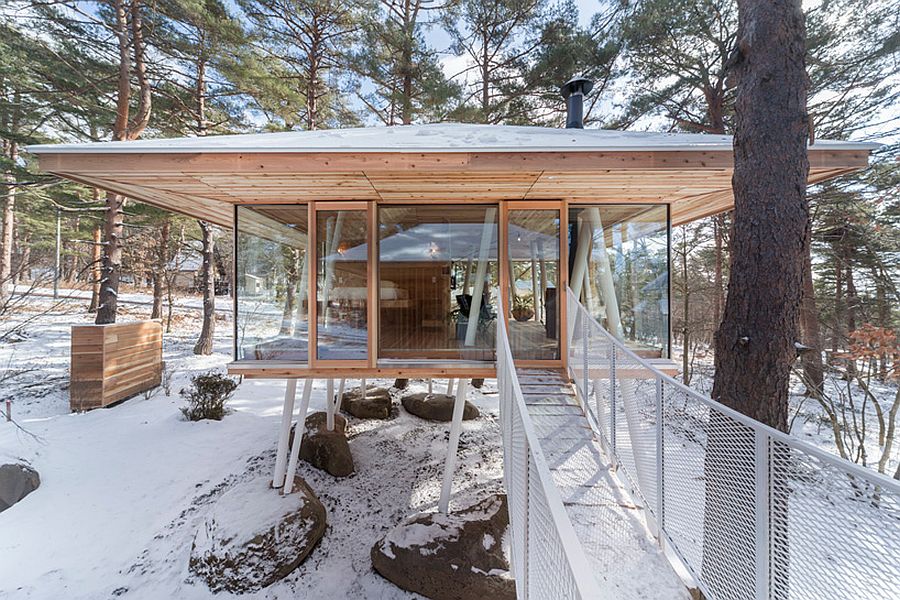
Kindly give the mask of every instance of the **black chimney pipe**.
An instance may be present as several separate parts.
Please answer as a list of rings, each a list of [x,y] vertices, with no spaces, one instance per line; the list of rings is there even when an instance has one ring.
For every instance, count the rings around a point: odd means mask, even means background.
[[[584,127],[583,120],[584,107],[583,98],[593,89],[593,81],[587,78],[576,76],[564,84],[560,89],[562,96],[566,99],[567,105],[567,111],[566,128],[577,128],[581,129]]]

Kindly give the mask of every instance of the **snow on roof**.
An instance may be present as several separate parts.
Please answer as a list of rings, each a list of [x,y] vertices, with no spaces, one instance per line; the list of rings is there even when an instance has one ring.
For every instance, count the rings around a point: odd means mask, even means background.
[[[592,129],[569,129],[538,127],[442,123],[438,124],[231,135],[115,142],[33,145],[26,148],[31,153],[221,153],[245,152],[260,153],[288,152],[528,152],[565,151],[648,151],[732,150],[732,137],[725,135],[645,132]],[[822,150],[873,150],[880,144],[855,142],[818,140],[812,148]]]

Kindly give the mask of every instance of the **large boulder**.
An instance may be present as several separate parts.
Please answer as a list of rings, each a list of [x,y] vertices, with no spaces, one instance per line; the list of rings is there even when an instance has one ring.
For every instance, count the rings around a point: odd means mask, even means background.
[[[257,591],[285,577],[305,560],[323,535],[326,528],[326,512],[324,507],[304,480],[296,476],[293,493],[283,496],[269,488],[267,480],[259,479],[239,484],[226,492],[220,497],[194,538],[189,561],[189,570],[205,582],[213,592],[226,591],[236,593]]]
[[[446,422],[451,422],[455,401],[455,396],[437,393],[414,393],[405,395],[401,399],[401,403],[406,411],[421,418],[433,421]],[[479,411],[471,402],[465,401],[463,412],[463,420],[471,420],[479,417]]]
[[[336,477],[346,477],[354,472],[354,464],[346,434],[346,419],[339,414],[335,414],[335,427],[330,432],[327,428],[327,416],[325,412],[317,412],[306,417],[305,428],[300,450],[300,458],[314,466]],[[292,429],[289,443],[292,444],[294,433]]]
[[[367,387],[364,394],[358,387],[343,393],[341,400],[341,409],[354,417],[365,419],[386,419],[390,417],[392,405],[392,399],[390,393],[387,389],[378,387]]]
[[[40,484],[39,473],[27,465],[15,463],[0,465],[0,512],[4,511],[38,488]]]
[[[423,513],[412,516],[391,531],[373,547],[370,555],[376,571],[402,589],[436,600],[514,600],[516,596],[514,581],[509,571],[509,563],[503,552],[501,541],[508,526],[506,495],[494,495],[467,508],[445,515],[441,513]]]

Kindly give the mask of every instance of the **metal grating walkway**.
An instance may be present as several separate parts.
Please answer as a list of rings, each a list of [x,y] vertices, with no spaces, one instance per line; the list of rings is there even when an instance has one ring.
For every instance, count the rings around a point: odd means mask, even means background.
[[[594,575],[605,596],[630,600],[674,600],[691,598],[682,581],[675,573],[656,543],[647,533],[641,508],[634,506],[611,471],[610,463],[594,435],[570,383],[558,371],[518,368],[517,374],[526,405],[554,480],[577,535],[594,569]]]

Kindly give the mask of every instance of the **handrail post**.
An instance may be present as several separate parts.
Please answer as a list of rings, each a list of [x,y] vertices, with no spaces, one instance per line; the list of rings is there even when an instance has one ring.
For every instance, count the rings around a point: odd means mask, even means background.
[[[656,401],[655,405],[656,421],[656,510],[657,539],[661,542],[663,537],[662,532],[664,529],[664,499],[663,488],[664,482],[663,471],[664,467],[663,422],[663,380],[657,376],[655,377],[656,387]]]
[[[609,365],[610,393],[610,443],[612,454],[611,459],[613,467],[617,469],[616,448],[616,415],[617,411],[616,394],[616,355],[617,351],[615,345],[610,344],[611,349]]]
[[[588,367],[589,363],[588,358],[588,335],[589,331],[588,326],[588,320],[584,314],[585,310],[581,305],[578,310],[582,323],[582,341],[583,363],[583,395],[586,406],[585,407],[585,411],[589,410],[589,384]]]
[[[756,600],[768,600],[769,594],[770,538],[769,511],[770,507],[769,452],[769,435],[761,429],[755,429],[754,455],[755,459],[755,545],[756,567]]]

